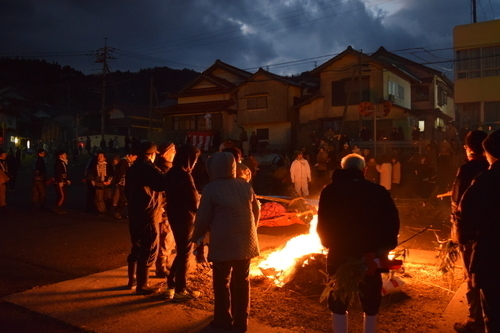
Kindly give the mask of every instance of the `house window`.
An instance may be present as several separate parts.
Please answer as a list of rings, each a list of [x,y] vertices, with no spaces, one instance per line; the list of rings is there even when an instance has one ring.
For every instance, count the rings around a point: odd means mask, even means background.
[[[247,109],[260,109],[267,108],[267,96],[256,96],[254,97],[248,97],[247,100]]]
[[[429,86],[427,85],[421,85],[416,87],[416,91],[415,101],[429,101]]]
[[[485,102],[484,105],[484,125],[489,126],[485,129],[491,130],[495,130],[499,128],[500,128],[500,122],[499,124],[500,116],[500,101],[496,101],[498,102]],[[491,125],[491,129],[489,128]]]
[[[404,100],[404,87],[397,83],[389,80],[388,83],[388,94],[395,96],[393,97],[400,100]]]
[[[491,47],[486,47],[482,48],[482,56],[481,61],[482,73],[482,77],[496,76],[500,76],[500,46],[495,46]]]
[[[269,129],[265,128],[267,129],[258,129],[256,130],[256,134],[259,140],[269,140]]]
[[[448,95],[446,91],[441,87],[438,87],[438,105],[440,106],[447,105],[447,99]]]
[[[500,46],[491,46],[489,47],[476,48],[461,50],[456,51],[457,70],[457,79],[497,76],[500,76]]]
[[[349,95],[348,105],[358,104],[364,101],[370,101],[370,87],[369,76],[361,77],[361,84],[358,76],[351,79],[345,79],[337,81],[332,81],[332,106],[338,106],[345,105],[347,100],[347,96]]]

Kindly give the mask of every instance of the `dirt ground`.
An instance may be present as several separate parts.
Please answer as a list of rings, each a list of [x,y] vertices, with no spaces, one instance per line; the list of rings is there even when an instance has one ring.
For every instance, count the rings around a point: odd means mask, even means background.
[[[455,269],[454,278],[445,277],[438,271],[438,266],[412,263],[408,261],[404,263],[404,272],[396,273],[405,283],[401,291],[384,296],[378,319],[378,332],[406,332],[423,333],[436,328],[436,322],[447,306],[462,281],[461,277],[463,273],[460,268]],[[331,332],[331,313],[327,308],[326,303],[319,303],[320,295],[324,287],[321,274],[302,273],[301,277],[294,284],[294,279],[283,287],[276,287],[271,279],[261,276],[251,277],[251,317],[271,326],[286,328],[298,332],[308,332],[312,330],[322,332]],[[187,306],[213,312],[213,293],[211,287],[211,269],[198,267],[190,280],[191,288],[202,291],[202,296],[198,299],[187,302]],[[357,300],[349,310],[349,332],[362,332],[362,311]],[[265,257],[267,253],[263,253],[261,257]],[[257,264],[259,258],[252,263]]]
[[[436,250],[437,238],[441,240],[449,236],[449,202],[439,200],[417,201],[397,202],[401,220],[400,241],[407,239],[424,228],[432,225],[431,229],[413,238],[400,247],[410,249],[410,254],[401,271],[395,274],[405,283],[401,291],[384,296],[378,319],[378,331],[390,333],[401,332],[424,333],[437,328],[436,324],[458,288],[463,281],[463,273],[461,268],[456,268],[453,273],[443,276],[439,270],[437,259],[435,265],[411,263],[411,249]],[[251,317],[271,326],[286,328],[298,332],[308,332],[312,330],[320,332],[331,332],[331,314],[325,302],[320,304],[319,299],[324,287],[323,275],[318,273],[319,267],[311,266],[308,271],[302,271],[289,283],[282,287],[276,287],[271,280],[263,276],[255,276],[251,278]],[[213,312],[213,293],[211,287],[211,270],[198,267],[190,280],[192,288],[202,292],[202,296],[196,300],[190,301],[185,305]],[[362,332],[363,314],[357,299],[349,310],[349,332]],[[268,249],[251,263],[256,267],[259,261],[264,259],[274,249]]]

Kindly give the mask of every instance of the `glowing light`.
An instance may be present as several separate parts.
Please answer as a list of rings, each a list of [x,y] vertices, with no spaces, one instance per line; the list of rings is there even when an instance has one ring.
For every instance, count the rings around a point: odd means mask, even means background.
[[[317,221],[317,215],[315,215],[310,224],[309,233],[297,236],[289,240],[283,248],[272,253],[264,260],[259,263],[258,266],[262,274],[266,275],[267,277],[272,278],[277,286],[283,286],[292,276],[296,266],[297,260],[308,254],[323,253],[325,250],[321,243],[319,236],[316,231]],[[250,273],[255,275],[258,274],[254,271]]]

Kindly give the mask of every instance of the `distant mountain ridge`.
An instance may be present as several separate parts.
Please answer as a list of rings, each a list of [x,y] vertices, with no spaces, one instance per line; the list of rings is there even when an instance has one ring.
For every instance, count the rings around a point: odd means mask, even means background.
[[[70,114],[100,112],[102,105],[102,75],[85,75],[71,67],[36,59],[16,58],[0,58],[0,89],[7,87],[14,87],[19,94],[32,101],[33,105],[46,106]],[[137,72],[111,72],[106,75],[106,106],[115,102],[119,102],[137,105],[149,106],[151,93],[151,78],[153,78],[154,93],[153,104],[157,105],[165,101],[168,93],[179,91],[188,82],[194,79],[200,73],[187,69],[179,70],[166,67],[156,67],[141,70]]]

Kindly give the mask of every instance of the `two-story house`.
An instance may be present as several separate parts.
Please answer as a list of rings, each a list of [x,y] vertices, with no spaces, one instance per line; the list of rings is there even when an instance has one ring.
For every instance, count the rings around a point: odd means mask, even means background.
[[[301,86],[284,77],[269,72],[260,68],[258,71],[234,89],[237,99],[237,122],[248,134],[255,132],[260,141],[269,144],[268,149],[282,149],[289,150],[293,148],[292,144],[296,142],[296,135],[297,129],[295,126],[298,122],[298,114],[294,109],[294,103],[301,97],[302,91]]]
[[[157,109],[156,112],[161,115],[163,119],[165,136],[177,143],[189,141],[204,150],[209,150],[220,143],[223,139],[238,138],[239,130],[236,117],[237,109],[237,100],[234,89],[253,74],[227,64],[217,59],[216,62],[177,93],[168,95],[171,99],[177,99],[177,104]]]
[[[300,123],[299,140],[306,143],[310,130],[314,129],[320,133],[324,133],[331,127],[335,133],[345,133],[352,139],[357,139],[362,126],[369,128],[374,135],[372,141],[376,141],[388,138],[392,128],[402,127],[406,134],[410,133],[414,120],[410,117],[411,105],[411,85],[420,81],[415,76],[395,66],[348,47],[347,49],[315,69],[310,73],[319,77],[320,85],[318,93],[298,105]]]
[[[418,79],[412,81],[411,88],[411,107],[409,112],[413,119],[417,120],[421,132],[423,132],[422,138],[428,140],[435,140],[435,130],[440,127],[444,129],[446,124],[455,118],[454,95],[454,86],[452,81],[443,73],[424,65],[415,62],[387,51],[384,47],[380,47],[371,57],[392,65]],[[409,126],[414,121],[410,121]]]

